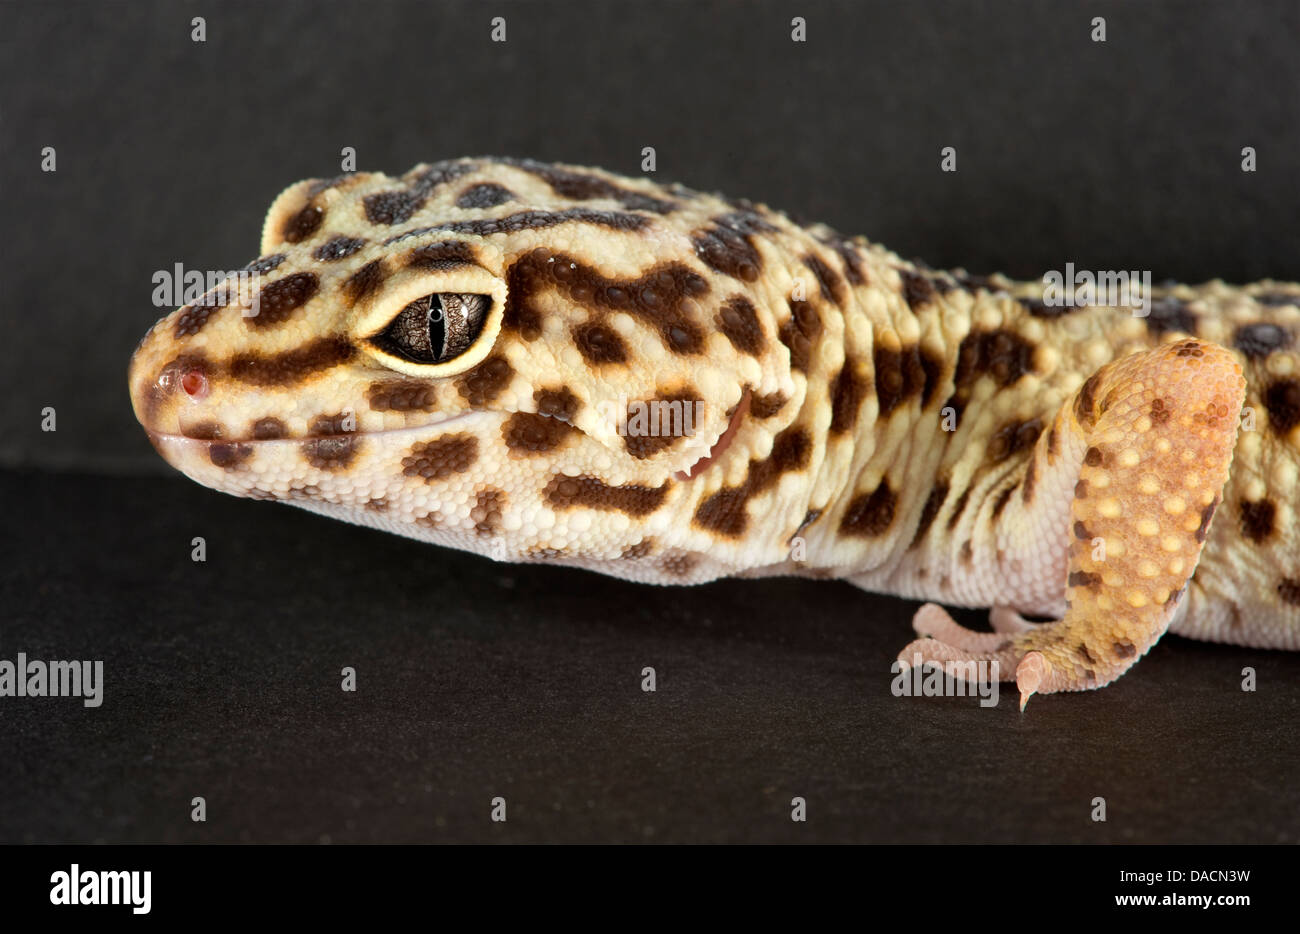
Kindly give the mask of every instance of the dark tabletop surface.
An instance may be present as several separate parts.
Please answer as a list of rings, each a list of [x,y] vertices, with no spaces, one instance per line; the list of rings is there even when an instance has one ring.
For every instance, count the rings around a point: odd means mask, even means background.
[[[842,583],[782,579],[720,582],[696,588],[653,588],[568,569],[505,565],[324,519],[295,509],[225,497],[185,481],[10,472],[0,475],[4,504],[2,658],[103,659],[103,705],[89,710],[72,698],[5,698],[0,710],[0,841],[462,841],[1297,842],[1294,724],[1300,705],[1300,656],[1165,639],[1129,674],[1101,692],[1036,698],[1021,716],[1012,690],[992,709],[971,698],[894,697],[889,662],[910,637],[911,602],[869,594]],[[508,822],[490,821],[491,798],[506,798]],[[194,796],[207,799],[207,823],[189,820]],[[341,691],[342,667],[356,668],[358,691]],[[807,822],[789,819],[794,796],[807,799]],[[1245,666],[1258,670],[1258,691],[1239,689]],[[207,541],[207,561],[191,561],[192,537]],[[657,691],[640,690],[645,666],[656,668]],[[1089,817],[1097,796],[1106,799],[1107,822]]]

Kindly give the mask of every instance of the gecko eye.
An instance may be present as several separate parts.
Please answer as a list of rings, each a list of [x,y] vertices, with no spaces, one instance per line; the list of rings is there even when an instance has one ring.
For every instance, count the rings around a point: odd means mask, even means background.
[[[383,350],[416,363],[429,364],[443,363],[456,358],[469,348],[481,333],[491,302],[491,296],[480,294],[432,293],[407,304],[383,332],[371,339]]]

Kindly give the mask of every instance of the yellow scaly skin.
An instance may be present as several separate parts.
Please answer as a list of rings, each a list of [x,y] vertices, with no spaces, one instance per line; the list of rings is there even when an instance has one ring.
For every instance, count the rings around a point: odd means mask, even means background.
[[[873,590],[993,610],[994,634],[969,633],[929,603],[916,616],[920,639],[899,656],[906,660],[993,660],[1029,694],[1099,687],[1125,671],[1168,629],[1196,638],[1294,650],[1300,643],[1300,553],[1295,512],[1300,385],[1293,337],[1300,326],[1300,286],[1266,282],[1236,289],[1220,282],[1156,289],[1146,318],[1119,307],[1045,308],[1041,284],[931,270],[820,225],[804,228],[770,208],[593,169],[478,157],[417,167],[399,178],[369,172],[294,184],[271,205],[249,296],[193,302],[159,321],[134,354],[128,381],[137,416],[166,460],[202,484],[236,495],[288,502],[336,517],[503,560],[572,565],[651,584],[693,584],[728,575],[841,577]],[[431,360],[392,344],[392,322],[428,296],[484,296],[471,341]],[[692,403],[693,431],[639,432],[636,406],[656,402],[674,416]],[[1018,612],[1060,619],[1031,627]]]

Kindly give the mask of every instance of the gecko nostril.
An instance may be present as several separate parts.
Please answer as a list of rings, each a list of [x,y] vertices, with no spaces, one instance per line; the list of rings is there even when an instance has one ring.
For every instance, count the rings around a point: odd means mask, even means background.
[[[181,378],[181,387],[191,398],[202,399],[207,395],[209,388],[207,378],[200,369],[191,369]]]

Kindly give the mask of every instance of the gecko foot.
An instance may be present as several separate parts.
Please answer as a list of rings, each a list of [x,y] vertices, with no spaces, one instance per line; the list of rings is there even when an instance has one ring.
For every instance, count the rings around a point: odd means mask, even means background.
[[[1030,624],[1005,605],[992,610],[993,633],[976,633],[958,625],[942,608],[928,603],[916,613],[913,626],[923,638],[907,646],[899,660],[908,666],[930,661],[961,678],[959,664],[997,661],[1000,670],[988,676],[1017,680],[1023,710],[1032,695],[1096,689],[1120,677],[1162,636],[1184,601],[1228,477],[1245,389],[1241,368],[1228,350],[1204,341],[1186,338],[1133,354],[1099,368],[1059,409],[1050,430],[1041,435],[1021,477],[1019,501],[1002,521],[1070,538],[1063,576],[1064,616],[1050,623]],[[1047,490],[1073,487],[1068,526],[1058,529]],[[979,665],[967,665],[969,679],[983,674]]]

